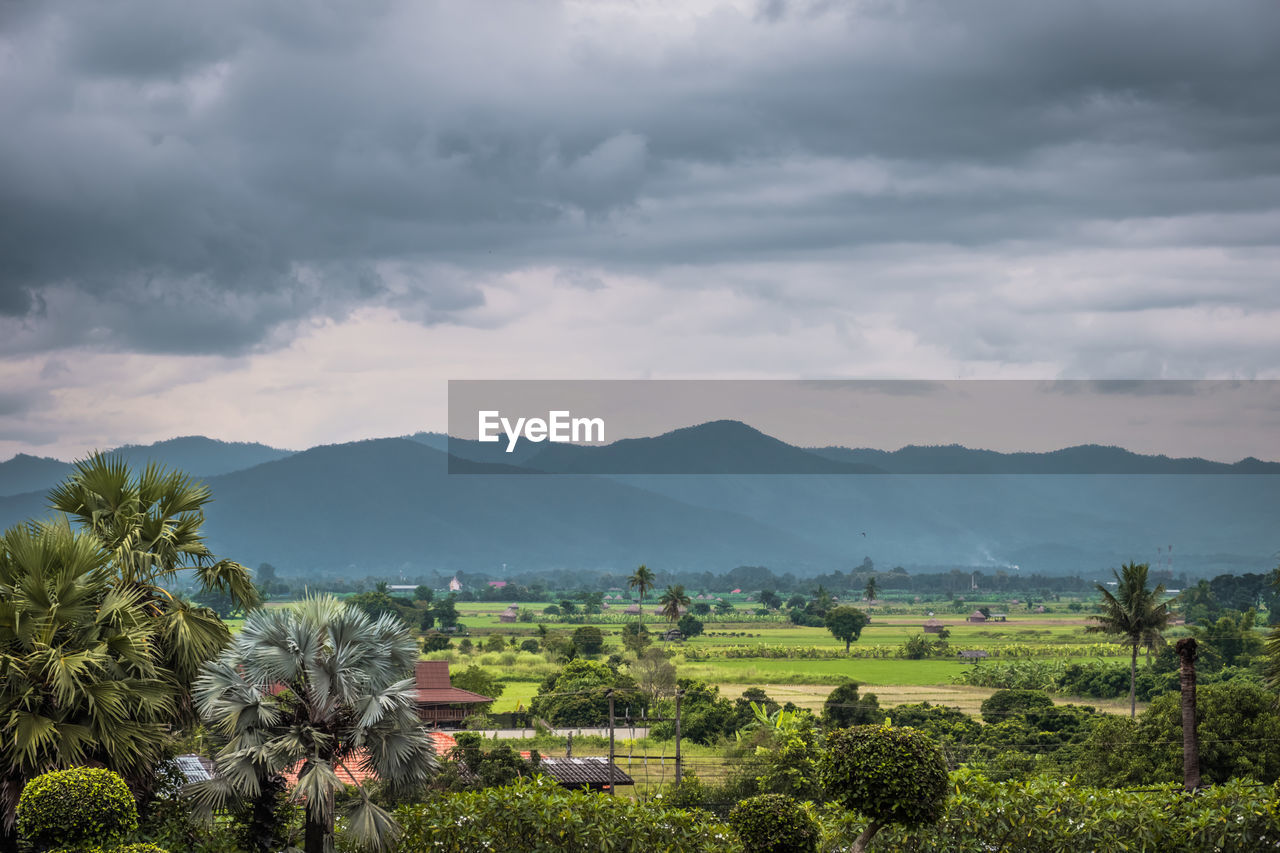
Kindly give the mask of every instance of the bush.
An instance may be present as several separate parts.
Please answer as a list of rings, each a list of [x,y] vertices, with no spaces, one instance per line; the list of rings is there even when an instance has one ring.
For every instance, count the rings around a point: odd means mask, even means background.
[[[17,813],[19,834],[40,850],[56,847],[88,847],[115,843],[138,828],[138,813],[132,794],[119,775],[104,769],[75,768],[43,774],[27,784],[20,797]]]
[[[598,654],[601,650],[604,640],[603,634],[599,628],[592,626],[584,626],[576,629],[573,633],[571,641],[580,654],[589,655]]]
[[[732,834],[722,825],[704,815],[604,794],[565,790],[548,780],[534,780],[503,787],[433,796],[423,804],[401,807],[394,814],[404,833],[396,850],[400,853],[471,853],[478,850],[500,850],[506,853],[540,853],[544,851],[587,851],[610,850],[619,853],[708,853],[734,850],[736,846],[725,842]]]
[[[1045,691],[1020,689],[1008,689],[997,691],[982,702],[980,710],[985,723],[999,723],[1014,715],[1024,714],[1029,711],[1053,707],[1053,701]]]
[[[945,760],[937,745],[925,734],[910,728],[884,726],[861,726],[833,731],[828,735],[827,746],[820,763],[822,782],[833,798],[848,808],[861,812],[874,822],[910,826],[932,823],[941,816],[946,799],[948,778]]]
[[[523,651],[531,653],[538,653],[540,650],[539,642],[535,639],[526,639],[521,642],[520,649]]]
[[[816,850],[819,828],[811,815],[793,798],[781,794],[761,794],[738,803],[729,814],[728,822],[738,834],[747,850],[757,853],[811,853]]]

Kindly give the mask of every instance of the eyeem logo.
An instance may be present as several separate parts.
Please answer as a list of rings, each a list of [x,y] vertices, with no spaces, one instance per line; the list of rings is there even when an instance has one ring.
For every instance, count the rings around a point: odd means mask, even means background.
[[[497,442],[501,440],[500,432],[506,436],[508,444],[505,452],[511,453],[521,437],[532,442],[548,441],[557,443],[582,442],[604,442],[604,422],[602,418],[574,418],[569,411],[550,411],[547,418],[518,418],[513,422],[495,410],[478,411],[478,436],[480,442]]]

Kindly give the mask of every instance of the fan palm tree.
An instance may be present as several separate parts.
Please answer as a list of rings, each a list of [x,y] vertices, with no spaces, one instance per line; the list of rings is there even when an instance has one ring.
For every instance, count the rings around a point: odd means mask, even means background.
[[[291,797],[305,803],[305,853],[328,853],[332,850],[336,795],[345,787],[337,775],[338,769],[358,767],[375,774],[391,797],[407,794],[423,786],[436,765],[432,744],[415,712],[411,672],[418,650],[410,630],[396,617],[387,615],[374,619],[332,597],[309,598],[294,608],[252,611],[232,644],[216,660],[203,666],[193,694],[204,721],[227,743],[215,757],[221,779],[192,788],[197,803],[209,811],[237,798],[251,800],[263,792],[262,782],[297,767],[299,779]],[[370,850],[390,850],[401,831],[388,813],[373,803],[362,786],[357,785],[359,796],[347,815],[348,836]]]
[[[231,640],[227,627],[213,611],[172,595],[163,585],[183,570],[192,568],[203,592],[227,593],[235,606],[250,608],[260,601],[249,570],[236,562],[217,558],[205,544],[201,531],[204,518],[203,507],[212,499],[210,490],[183,473],[149,463],[137,476],[121,458],[96,453],[76,463],[73,475],[49,493],[51,508],[66,514],[84,531],[91,534],[109,556],[109,565],[122,589],[135,592],[153,622],[162,659],[177,697],[175,722],[192,722],[189,688],[202,663],[215,657]]]
[[[677,584],[667,587],[658,600],[662,606],[662,613],[670,622],[675,623],[679,621],[683,609],[687,609],[691,601],[682,584]]]
[[[1159,598],[1164,592],[1163,584],[1151,589],[1147,588],[1149,565],[1144,563],[1130,563],[1123,566],[1120,573],[1113,570],[1117,588],[1114,594],[1101,584],[1095,584],[1102,597],[1100,604],[1101,613],[1093,617],[1099,624],[1088,626],[1087,631],[1121,635],[1123,643],[1131,646],[1130,699],[1131,717],[1136,717],[1136,666],[1139,647],[1156,642],[1160,633],[1167,625],[1170,616],[1167,603],[1160,603]]]
[[[153,624],[140,607],[141,593],[116,585],[107,566],[109,557],[93,537],[74,534],[65,518],[41,524],[31,523],[7,530],[0,541],[0,850],[16,851],[15,809],[25,782],[47,771],[92,763],[101,764],[133,780],[141,779],[160,757],[174,700],[168,683],[171,677],[158,663],[153,647],[158,638]]]
[[[643,625],[643,605],[646,594],[655,584],[656,580],[653,572],[642,565],[628,579],[629,588],[638,589],[640,598],[639,621]]]

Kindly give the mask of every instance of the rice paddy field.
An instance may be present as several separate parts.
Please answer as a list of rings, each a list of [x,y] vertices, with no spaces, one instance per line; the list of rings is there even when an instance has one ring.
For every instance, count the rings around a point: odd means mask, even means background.
[[[780,616],[757,617],[744,597],[734,613],[703,615],[705,634],[679,643],[658,643],[670,650],[678,675],[718,685],[722,694],[733,699],[749,687],[761,687],[775,700],[818,710],[833,686],[852,678],[877,695],[882,707],[923,701],[954,706],[973,714],[992,690],[954,683],[966,667],[982,666],[953,658],[910,660],[897,656],[908,638],[922,634],[924,621],[933,615],[949,629],[951,649],[985,650],[994,658],[1032,658],[1083,661],[1120,656],[1125,651],[1106,637],[1086,632],[1087,612],[1068,610],[1069,601],[1053,602],[1048,613],[1035,613],[1003,601],[969,600],[961,613],[952,612],[945,602],[926,604],[886,602],[886,607],[869,609],[872,620],[846,656],[843,644],[824,628],[797,626]],[[508,640],[537,637],[539,621],[550,631],[568,634],[585,624],[598,627],[605,634],[606,650],[620,651],[621,610],[581,621],[565,622],[541,612],[550,602],[516,604],[534,621],[500,622],[499,615],[511,605],[507,602],[458,602],[459,617],[476,647],[496,633]],[[559,666],[540,654],[513,651],[462,653],[455,647],[429,657],[450,660],[455,669],[477,664],[503,679],[507,686],[492,710],[500,712],[527,708],[541,681]],[[976,624],[965,620],[980,605],[1006,615],[1006,620]],[[649,606],[645,607],[645,623],[655,635],[672,626]],[[1124,701],[1077,700],[1110,711],[1128,711]]]

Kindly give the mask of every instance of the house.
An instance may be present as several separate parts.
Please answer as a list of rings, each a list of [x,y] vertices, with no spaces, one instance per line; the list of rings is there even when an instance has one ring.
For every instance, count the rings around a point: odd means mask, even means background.
[[[936,618],[929,618],[923,625],[923,632],[925,633],[940,634],[944,627],[943,623]]]
[[[976,610],[965,620],[971,623],[983,623],[987,621],[987,616],[978,610]]]
[[[492,698],[451,686],[449,674],[449,665],[447,661],[418,661],[415,667],[415,703],[418,716],[426,723],[437,726],[459,726],[464,718],[478,711],[478,706],[493,702]]]
[[[506,610],[499,614],[499,619],[500,623],[513,623],[517,621],[519,613],[517,604],[511,604]]]
[[[1002,622],[1007,621],[1007,614],[1003,613],[991,612],[989,617],[989,621]]]
[[[501,589],[508,585],[508,581],[490,581],[486,583],[490,588]]]
[[[664,632],[660,636],[661,640],[670,642],[673,641],[682,641],[685,639],[683,633],[677,628],[673,628]]]

